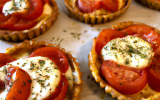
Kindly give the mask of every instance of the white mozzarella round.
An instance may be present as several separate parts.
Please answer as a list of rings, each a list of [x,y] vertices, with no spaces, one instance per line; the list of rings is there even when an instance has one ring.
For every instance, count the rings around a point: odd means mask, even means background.
[[[13,0],[6,2],[4,6],[3,5],[3,9],[2,12],[6,15],[18,12],[21,13],[23,13],[29,10],[29,7],[30,5],[28,0]]]
[[[10,63],[0,68],[0,76],[4,76],[3,77],[0,77],[1,80],[5,81],[4,77],[5,76],[5,73],[3,71],[4,68],[9,68],[11,66],[17,66],[26,71],[30,76],[32,80],[31,87],[31,93],[28,99],[28,100],[32,100],[32,99],[36,98],[36,100],[41,100],[47,97],[57,88],[61,78],[61,73],[56,64],[49,59],[50,58],[44,57],[32,57],[30,58],[23,58],[16,61]],[[70,66],[68,70],[65,74],[69,81],[69,87],[72,88],[73,86],[73,77],[72,72]],[[5,100],[5,98],[8,92],[7,89],[0,94],[0,99]],[[16,75],[16,71],[12,76],[12,79],[15,80]]]
[[[112,60],[118,63],[119,64],[126,65],[135,68],[143,68],[149,66],[152,59],[154,55],[154,52],[150,44],[142,39],[135,37],[131,36],[127,36],[123,38],[118,38],[114,39],[109,42],[102,48],[101,53],[103,59],[106,60]]]

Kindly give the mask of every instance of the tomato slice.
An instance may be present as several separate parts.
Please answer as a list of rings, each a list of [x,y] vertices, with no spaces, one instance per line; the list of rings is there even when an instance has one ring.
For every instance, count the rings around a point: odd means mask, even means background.
[[[149,86],[155,90],[160,92],[160,84],[159,86],[160,82],[160,62],[159,64],[160,60],[160,55],[156,55],[154,58],[152,63],[147,71],[148,73],[148,82]]]
[[[40,48],[34,51],[29,57],[41,56],[50,58],[58,67],[61,72],[64,73],[68,70],[69,66],[69,64],[68,60],[66,56],[63,52],[64,51],[62,51],[59,49],[55,47],[42,47],[44,48]]]
[[[0,67],[1,67],[7,64],[7,63],[17,60],[15,58],[7,54],[1,53],[0,54]]]
[[[126,34],[115,29],[105,29],[101,32],[100,32],[96,39],[96,44],[95,49],[98,55],[100,55],[101,49],[111,40],[117,38],[121,38],[125,36],[126,36]]]
[[[27,20],[34,20],[40,16],[42,14],[43,10],[43,4],[42,0],[28,0],[30,3],[30,7],[27,13],[17,13],[19,12],[11,14],[19,18]]]
[[[55,92],[51,93],[49,97],[44,99],[45,100],[55,100],[56,97],[57,99],[57,97],[60,93],[63,85],[62,83],[62,79],[63,79],[61,74],[61,78],[59,83],[57,87],[54,91]]]
[[[11,17],[6,21],[5,22],[0,24],[0,27],[4,28],[2,29],[16,30],[21,30],[28,29],[34,26],[36,23],[35,21],[28,21],[16,18],[16,17],[13,16]],[[3,17],[3,15],[1,16],[0,14],[0,17]],[[5,18],[7,18],[6,16]]]
[[[123,94],[128,95],[136,93],[144,88],[147,83],[147,71],[145,69],[141,70],[139,70],[131,68],[128,67],[123,65],[119,65],[116,63],[112,61],[107,60],[106,62],[105,60],[101,66],[100,70],[102,77],[104,77],[107,82],[114,88],[118,91]]]
[[[118,11],[119,3],[119,1],[117,0],[102,0],[102,8],[105,10],[112,12]]]
[[[14,66],[10,67],[9,67],[5,77],[6,83],[8,86],[11,81],[13,73],[17,72],[16,71],[16,67]]]
[[[101,0],[78,0],[78,2],[77,3],[79,8],[82,12],[87,13],[93,12],[93,11],[101,8]]]
[[[30,94],[31,80],[30,75],[29,77],[28,73],[21,69],[17,67],[16,75],[16,79],[11,87],[9,92],[8,93],[6,97],[6,100],[27,100]]]
[[[148,26],[144,25],[132,25],[134,26],[130,26],[122,30],[121,31],[131,35],[138,34],[139,34],[139,37],[141,34],[141,38],[145,40],[150,43],[152,47],[154,50],[157,49],[158,46],[160,46],[160,35],[156,33],[158,32],[154,31],[154,29]]]
[[[11,0],[0,0],[0,4],[5,3]]]
[[[5,89],[5,82],[1,80],[0,81],[0,92]]]
[[[67,93],[68,87],[68,81],[66,77],[67,76],[63,76],[62,74],[63,85],[61,91],[61,92],[58,96],[58,97],[53,100],[64,100]]]
[[[49,0],[42,0],[44,4],[49,4]]]

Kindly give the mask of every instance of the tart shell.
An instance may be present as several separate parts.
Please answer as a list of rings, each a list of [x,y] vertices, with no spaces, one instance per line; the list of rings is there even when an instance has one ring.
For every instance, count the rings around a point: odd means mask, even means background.
[[[114,98],[117,98],[119,100],[160,100],[160,92],[157,92],[151,89],[148,85],[148,84],[140,91],[138,93],[131,95],[124,95],[120,93],[111,86],[105,81],[106,80],[102,78],[100,74],[100,67],[102,63],[100,60],[98,55],[95,50],[96,38],[93,38],[93,41],[92,48],[88,56],[89,60],[89,63],[88,64],[92,74],[96,82],[99,83],[100,87],[105,89],[105,92],[109,94]],[[118,23],[112,26],[113,29],[121,30],[129,26],[134,25],[145,25],[145,24],[129,21],[128,22],[124,22]],[[157,29],[152,27],[156,32],[160,35],[160,31]]]
[[[45,17],[32,28],[30,29],[20,31],[4,30],[0,29],[0,39],[8,41],[15,41],[13,42],[24,41],[26,39],[30,40],[34,38],[39,36],[44,33],[48,30],[49,30],[52,25],[56,20],[58,16],[58,7],[55,1],[54,0],[50,0],[50,4],[52,7],[52,14],[46,17]]]
[[[160,1],[156,0],[137,0],[135,1],[139,2],[144,5],[152,9],[160,10]]]
[[[77,8],[77,0],[65,0],[65,4],[69,12],[69,16],[71,16],[71,17],[84,23],[93,24],[98,24],[105,23],[111,20],[112,20],[120,15],[126,11],[130,5],[131,1],[132,0],[124,0],[125,3],[123,8],[113,13],[110,13],[102,15],[95,15],[88,13],[84,13],[79,10],[80,9],[74,9]],[[73,2],[73,4],[70,3]]]
[[[79,95],[81,90],[82,80],[81,81],[82,73],[78,65],[80,64],[76,62],[76,58],[73,57],[70,53],[65,51],[65,49],[53,44],[47,43],[42,41],[42,42],[31,41],[27,41],[27,40],[23,42],[10,48],[7,48],[5,53],[10,55],[16,58],[17,58],[17,55],[22,56],[20,55],[28,54],[28,56],[34,51],[39,48],[44,47],[55,47],[60,49],[64,52],[67,57],[72,70],[73,76],[73,89],[68,91],[66,96],[65,100],[80,100],[80,96]]]

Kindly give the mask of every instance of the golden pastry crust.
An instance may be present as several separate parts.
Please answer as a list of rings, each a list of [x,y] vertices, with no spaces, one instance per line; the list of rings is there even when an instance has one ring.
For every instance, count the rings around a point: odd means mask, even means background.
[[[30,29],[19,31],[5,30],[1,30],[0,28],[0,39],[2,39],[8,41],[22,41],[26,39],[30,40],[34,38],[39,36],[44,33],[48,30],[49,30],[52,25],[56,20],[58,16],[58,7],[55,1],[56,0],[48,0],[50,1],[50,5],[52,8],[52,13],[49,15],[47,15],[42,19],[33,27]]]
[[[97,11],[99,12],[89,13],[84,13],[80,11],[77,5],[77,0],[65,0],[65,4],[69,12],[69,16],[70,16],[75,19],[85,23],[92,24],[96,24],[105,23],[111,20],[112,20],[120,15],[125,12],[128,8],[131,2],[131,0],[123,0],[123,5],[122,3],[123,8],[113,13],[109,13],[102,10]]]
[[[99,83],[101,88],[105,88],[105,92],[111,94],[111,95],[113,98],[117,98],[119,100],[160,100],[160,92],[157,92],[151,89],[148,85],[148,84],[140,91],[138,93],[131,95],[124,95],[120,93],[112,87],[101,77],[100,72],[100,67],[102,63],[99,58],[98,54],[96,53],[95,48],[96,38],[93,38],[93,42],[91,51],[90,52],[88,57],[89,59],[89,64],[88,64],[92,74],[96,82]],[[112,26],[113,29],[121,30],[129,26],[134,25],[145,25],[145,24],[129,21],[128,22],[124,22],[118,23]],[[159,35],[160,33],[160,31],[158,29],[152,27]]]
[[[160,10],[160,1],[156,0],[136,0],[136,1],[141,3],[146,6],[152,9]]]
[[[22,56],[20,55],[27,54],[29,55],[30,54],[37,49],[43,47],[55,47],[60,49],[64,52],[67,57],[69,61],[69,63],[71,67],[73,75],[73,89],[67,92],[66,99],[64,100],[80,100],[80,96],[79,95],[81,90],[82,80],[81,81],[82,73],[78,65],[80,64],[76,62],[76,58],[73,57],[70,53],[65,51],[65,49],[53,44],[48,43],[41,41],[43,42],[29,41],[25,41],[17,45],[12,46],[14,47],[8,48],[6,50],[6,54],[8,54],[16,58],[17,58],[17,55]]]

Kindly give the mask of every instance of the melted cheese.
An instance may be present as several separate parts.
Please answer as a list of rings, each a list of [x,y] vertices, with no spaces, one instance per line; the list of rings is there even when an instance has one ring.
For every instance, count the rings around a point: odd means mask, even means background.
[[[104,60],[112,60],[118,63],[119,64],[126,65],[135,68],[143,68],[149,66],[152,59],[154,55],[153,49],[152,49],[150,44],[147,42],[139,38],[131,36],[127,36],[123,38],[120,38],[114,39],[109,42],[102,48],[101,53],[102,56]]]
[[[29,100],[31,100],[35,98],[36,96],[36,100],[41,100],[49,96],[57,87],[60,81],[60,77],[61,73],[59,69],[58,69],[56,64],[54,64],[51,60],[46,57],[33,57],[31,58],[23,58],[16,61],[10,63],[5,66],[1,67],[0,70],[0,79],[3,81],[5,81],[5,73],[3,71],[4,68],[9,68],[11,66],[18,66],[27,72],[30,76],[32,80],[31,89],[31,93],[28,99]],[[65,74],[69,81],[69,85],[70,89],[73,88],[73,77],[72,72],[70,66],[68,70]],[[0,94],[0,98],[1,100],[5,100],[5,98],[8,93],[7,89]],[[12,79],[15,80],[16,75],[16,71],[12,76]],[[42,84],[37,80],[44,80],[43,83],[43,87]]]
[[[4,6],[2,11],[4,14],[5,15],[6,15],[18,12],[20,13],[24,13],[28,11],[29,9],[29,7],[30,5],[28,0],[10,0],[12,1],[8,1]]]

